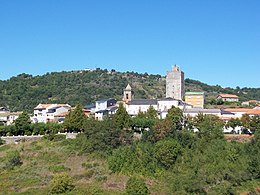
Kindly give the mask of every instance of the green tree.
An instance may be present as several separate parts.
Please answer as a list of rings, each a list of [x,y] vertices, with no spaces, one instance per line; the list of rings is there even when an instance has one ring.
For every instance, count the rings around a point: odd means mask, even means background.
[[[173,121],[171,120],[156,120],[154,125],[152,126],[151,130],[146,133],[142,138],[143,141],[147,141],[147,140],[152,142],[156,142],[165,138],[166,137],[173,136],[175,130],[173,130],[172,126]]]
[[[172,122],[172,128],[175,130],[182,130],[183,125],[184,121],[183,113],[181,109],[177,107],[172,106],[172,108],[168,110],[168,113],[166,117],[166,120],[168,120]]]
[[[181,146],[176,140],[172,139],[165,139],[167,140],[162,140],[157,142],[155,145],[154,153],[155,157],[161,165],[162,166],[167,169],[171,167],[175,162],[177,157],[181,154]]]
[[[228,127],[232,127],[233,129],[237,126],[241,126],[242,124],[240,120],[241,119],[236,118],[232,118],[227,122],[226,126]]]
[[[30,130],[30,122],[31,124],[30,115],[29,117],[28,113],[24,112],[23,113],[19,115],[19,116],[15,121],[15,125],[17,132],[17,134],[23,134],[27,131]]]
[[[248,114],[244,114],[241,118],[241,122],[243,127],[248,128],[250,129],[251,125],[250,123],[251,119],[249,115]]]
[[[128,114],[126,110],[123,105],[124,104],[120,104],[118,109],[115,114],[114,113],[113,119],[116,123],[117,125],[120,129],[127,128],[128,128],[130,124],[130,120],[131,118]]]
[[[155,122],[158,118],[157,117],[157,112],[151,105],[146,113],[139,111],[138,115],[135,117],[131,119],[131,125],[134,130],[139,131],[139,130],[143,133],[145,129],[149,129],[150,130],[152,126],[153,126]]]
[[[145,114],[147,118],[152,119],[150,120],[154,120],[158,119],[158,113],[154,108],[153,106],[150,106]]]
[[[66,117],[63,124],[65,129],[67,129],[69,131],[81,131],[83,128],[83,124],[86,117],[84,113],[83,109],[81,105],[77,105],[75,109],[69,112],[69,113]]]
[[[121,134],[124,130],[119,129],[114,121],[108,118],[100,122],[94,119],[92,119],[86,120],[85,124],[84,125],[84,136],[85,136],[87,140],[83,141],[88,145],[84,145],[84,152],[90,153],[96,151],[100,152],[109,153],[114,148],[119,147],[122,142],[121,138]]]
[[[224,137],[223,130],[224,124],[217,116],[213,115],[206,115],[200,114],[195,117],[195,127],[197,127],[199,131],[198,133],[198,137],[204,140],[205,142],[210,141],[216,139],[223,139]]]
[[[130,195],[146,195],[150,194],[149,190],[147,186],[144,181],[140,178],[136,177],[129,177],[131,178],[127,181],[126,188],[126,193]]]

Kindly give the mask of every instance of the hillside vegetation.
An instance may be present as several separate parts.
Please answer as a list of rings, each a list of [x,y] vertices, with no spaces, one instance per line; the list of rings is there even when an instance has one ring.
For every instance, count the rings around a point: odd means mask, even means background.
[[[160,75],[142,74],[131,72],[119,72],[97,69],[93,71],[81,71],[59,72],[48,73],[41,76],[33,76],[24,73],[6,80],[0,82],[0,106],[8,106],[13,111],[27,111],[31,112],[34,107],[40,103],[68,103],[73,106],[79,103],[80,104],[85,105],[99,99],[114,97],[121,101],[123,90],[129,82],[131,86],[132,86],[135,98],[163,98],[165,95],[165,77]],[[228,88],[223,88],[220,86],[211,86],[196,80],[185,79],[186,91],[190,91],[194,90],[199,91],[206,91],[206,98],[214,97],[219,93],[230,93],[239,95],[241,100],[254,99],[260,99],[260,88],[241,88],[237,87],[236,89]]]
[[[100,121],[85,117],[81,119],[74,115],[68,117],[62,126],[69,130],[82,130],[75,139],[65,139],[65,135],[56,135],[56,130],[51,127],[46,135],[38,142],[25,142],[21,141],[17,144],[0,146],[0,194],[104,194],[140,195],[169,194],[260,194],[260,116],[249,117],[245,120],[237,121],[254,127],[254,136],[245,142],[227,141],[224,136],[223,131],[224,123],[215,116],[201,114],[192,119],[188,118],[183,121],[184,117],[180,109],[174,107],[170,109],[166,118],[161,120],[157,118],[156,111],[151,106],[146,113],[140,113],[136,118],[131,118],[127,113],[124,107],[120,105],[118,110],[113,117]],[[134,134],[135,129],[141,129],[142,137],[138,139]],[[197,128],[198,132],[191,131],[191,127]],[[227,123],[229,127],[235,123]]]

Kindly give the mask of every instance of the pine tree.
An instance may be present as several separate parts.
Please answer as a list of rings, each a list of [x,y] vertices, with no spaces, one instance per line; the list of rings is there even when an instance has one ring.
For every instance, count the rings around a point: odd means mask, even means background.
[[[113,119],[116,123],[118,127],[122,129],[125,128],[129,127],[130,123],[130,119],[131,119],[123,105],[124,104],[120,104],[118,109],[114,116],[113,115]]]
[[[167,113],[166,120],[167,120],[171,121],[173,126],[173,129],[178,130],[182,130],[183,122],[184,119],[182,110],[179,108],[172,106],[172,108],[168,110],[168,115]]]
[[[68,116],[66,116],[64,123],[64,128],[68,130],[69,131],[81,131],[83,129],[83,125],[84,121],[86,118],[85,113],[84,115],[83,109],[81,105],[77,105],[75,109],[71,111],[70,112]]]
[[[150,106],[147,111],[146,113],[146,117],[150,119],[154,120],[158,119],[158,114],[156,110],[155,110],[153,106]]]
[[[24,134],[25,131],[29,130],[31,121],[30,119],[30,115],[29,117],[28,113],[24,112],[23,113],[19,115],[19,116],[15,121],[15,125],[17,132],[17,134]]]

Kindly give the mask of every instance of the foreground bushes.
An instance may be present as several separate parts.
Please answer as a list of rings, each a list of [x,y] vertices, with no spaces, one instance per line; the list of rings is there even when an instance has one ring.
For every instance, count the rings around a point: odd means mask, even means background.
[[[126,193],[130,195],[146,195],[150,194],[149,190],[145,183],[141,178],[136,177],[132,177],[127,181],[126,188]]]
[[[172,139],[168,139],[166,140],[162,140],[158,142],[154,145],[148,142],[146,143],[142,142],[136,143],[130,146],[125,146],[113,151],[112,155],[108,159],[109,168],[114,172],[119,172],[130,175],[135,173],[144,175],[155,176],[162,172],[164,170],[168,169],[175,163],[176,159],[181,153],[181,145],[176,140]]]
[[[50,182],[50,193],[54,194],[58,194],[67,192],[73,190],[75,187],[73,183],[73,179],[67,174],[66,173],[62,173],[60,174],[56,174]]]
[[[14,151],[10,151],[7,153],[6,160],[6,166],[4,166],[8,169],[12,169],[17,166],[21,166],[22,164],[20,153],[16,150]]]

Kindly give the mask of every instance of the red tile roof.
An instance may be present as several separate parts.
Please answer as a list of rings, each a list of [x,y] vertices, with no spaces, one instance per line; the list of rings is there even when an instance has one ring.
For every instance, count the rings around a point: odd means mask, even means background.
[[[218,96],[222,97],[223,98],[238,98],[238,96],[237,95],[229,94],[219,94]]]
[[[245,112],[245,113],[250,111],[254,109],[242,108],[227,108],[223,110],[226,110],[224,111],[233,112]]]
[[[247,112],[246,113],[246,114],[251,115],[260,115],[260,110],[254,109],[251,110]]]
[[[40,104],[33,109],[45,109],[53,104]]]

